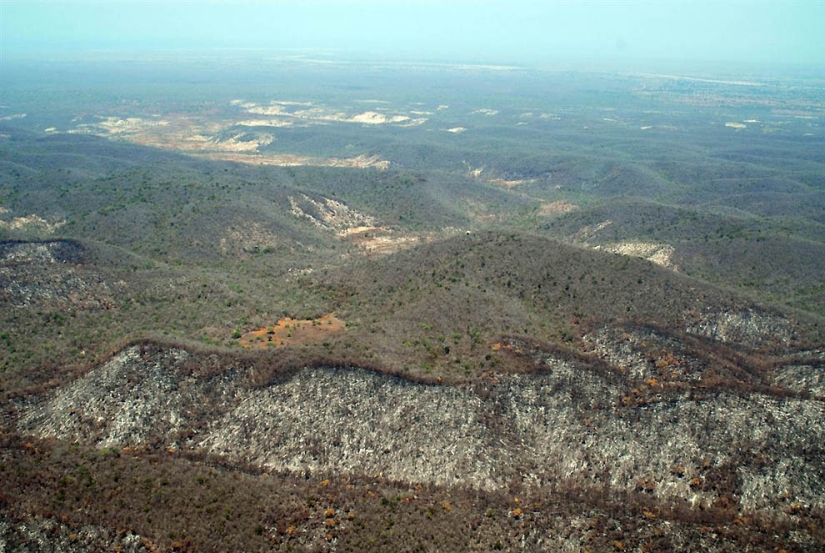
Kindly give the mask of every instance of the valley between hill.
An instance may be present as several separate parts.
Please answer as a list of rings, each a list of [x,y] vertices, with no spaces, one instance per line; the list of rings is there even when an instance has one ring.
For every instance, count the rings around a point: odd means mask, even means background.
[[[0,129],[0,526],[0,549],[27,551],[339,551],[504,550],[605,551],[819,551],[825,540],[825,218],[821,83],[741,85],[742,80],[545,72],[507,69],[297,65],[271,67],[273,80],[228,91],[222,79],[197,81],[171,100],[164,85],[125,80],[105,88],[31,71],[28,85],[9,81],[2,109],[26,116],[3,117]],[[232,69],[241,82],[260,68],[240,66]],[[362,79],[367,89],[341,86]]]

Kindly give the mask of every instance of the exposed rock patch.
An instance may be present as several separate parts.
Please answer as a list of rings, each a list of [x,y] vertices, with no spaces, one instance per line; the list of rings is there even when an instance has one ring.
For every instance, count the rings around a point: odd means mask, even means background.
[[[0,229],[4,229],[14,231],[40,232],[46,234],[52,234],[66,224],[66,220],[47,220],[36,214],[32,214],[25,216],[7,218],[8,210],[0,206]]]
[[[84,249],[78,242],[62,240],[39,242],[0,242],[0,304],[6,303],[16,308],[43,307],[57,310],[72,307],[92,309],[112,307],[112,298],[109,287],[102,276],[83,265]]]
[[[83,552],[116,551],[127,553],[147,552],[153,550],[150,544],[139,535],[132,532],[115,532],[107,528],[88,525],[73,527],[52,518],[37,516],[29,516],[14,518],[0,512],[0,551],[14,551],[20,553],[33,553],[61,551]]]
[[[685,329],[689,333],[726,343],[735,343],[758,348],[763,342],[776,341],[786,344],[790,342],[794,335],[792,323],[787,319],[750,309],[746,309],[738,312],[727,311],[719,312],[707,312],[701,316],[699,321]]]
[[[286,383],[250,393],[226,416],[216,421],[202,445],[212,453],[232,456],[241,450],[248,461],[271,468],[298,471],[338,470],[368,474],[379,474],[392,479],[450,484],[495,485],[498,457],[483,454],[492,450],[494,438],[482,422],[481,399],[465,390],[413,384],[405,381],[362,371],[325,369],[302,371]]]
[[[647,494],[663,500],[680,499],[699,507],[725,500],[748,510],[772,508],[787,500],[820,508],[825,506],[825,450],[825,409],[820,401],[712,392],[696,395],[659,389],[657,400],[641,406],[623,404],[632,383],[613,373],[599,373],[579,364],[550,356],[544,360],[545,372],[535,375],[502,375],[473,387],[424,385],[359,369],[304,369],[282,381],[263,388],[250,387],[245,371],[225,368],[218,377],[189,377],[180,368],[191,361],[183,350],[147,352],[135,346],[20,414],[19,431],[45,437],[54,436],[101,446],[119,447],[161,443],[169,447],[201,450],[277,470],[381,475],[390,479],[497,489],[516,479],[540,488],[563,482],[585,487],[607,486],[615,491]]]
[[[290,212],[296,217],[307,220],[324,230],[341,233],[345,233],[349,229],[363,227],[374,227],[377,223],[376,219],[352,208],[341,202],[329,198],[321,197],[314,198],[302,193],[300,196],[290,196],[289,200],[291,208]]]
[[[185,412],[201,395],[202,385],[178,377],[174,369],[189,357],[185,351],[171,350],[146,360],[139,348],[130,348],[116,356],[108,362],[85,377],[60,390],[48,404],[30,409],[20,421],[20,427],[26,431],[37,428],[40,434],[68,440],[79,440],[101,447],[119,447],[143,443],[158,435],[171,435],[181,429]]]
[[[782,367],[776,371],[774,378],[774,383],[778,386],[801,393],[807,393],[815,398],[825,400],[825,369],[821,359],[818,364],[793,364]]]

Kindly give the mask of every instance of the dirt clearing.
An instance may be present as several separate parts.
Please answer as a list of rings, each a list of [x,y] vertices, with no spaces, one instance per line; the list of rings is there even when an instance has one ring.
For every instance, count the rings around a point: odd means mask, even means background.
[[[313,319],[302,319],[282,318],[275,324],[243,334],[238,341],[244,348],[267,348],[291,345],[298,345],[316,342],[335,334],[346,331],[346,325],[344,321],[338,318],[333,314],[328,314],[319,318]]]

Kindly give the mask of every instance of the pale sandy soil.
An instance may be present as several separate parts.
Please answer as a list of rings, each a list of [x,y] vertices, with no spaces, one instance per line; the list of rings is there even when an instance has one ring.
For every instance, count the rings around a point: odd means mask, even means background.
[[[252,119],[239,121],[235,124],[239,126],[258,127],[276,127],[280,128],[293,126],[293,121],[274,119]]]
[[[674,270],[679,269],[672,263],[672,257],[674,253],[674,249],[671,245],[628,241],[614,244],[595,246],[594,249],[608,251],[614,253],[646,259],[661,266]]]
[[[312,122],[339,122],[356,123],[372,125],[398,124],[407,123],[412,119],[409,115],[403,114],[388,115],[372,110],[353,114],[327,107],[315,105],[308,103],[273,102],[269,105],[263,106],[250,102],[234,101],[233,105],[239,106],[251,114],[274,116],[297,119]],[[383,104],[388,102],[376,100],[362,101],[362,103]],[[375,108],[384,112],[385,108]],[[306,109],[294,109],[299,106]],[[418,120],[420,124],[427,120]]]
[[[400,115],[387,117],[386,115],[372,111],[369,111],[353,116],[347,119],[343,119],[343,121],[367,124],[376,124],[399,123],[405,122],[411,119],[407,116]]]
[[[259,106],[254,106],[247,109],[246,111],[251,114],[272,116],[275,115],[285,115],[284,107],[275,105],[276,106],[269,106],[265,107]]]
[[[212,121],[203,121],[199,119],[177,114],[169,114],[163,119],[148,120],[139,118],[102,117],[100,122],[91,124],[80,124],[68,133],[89,134],[120,139],[139,144],[163,149],[190,152],[220,149],[220,143],[215,141],[211,136],[219,132],[228,125],[224,122]]]
[[[253,138],[246,134],[242,133],[225,140],[213,140],[212,143],[216,145],[221,151],[244,152],[258,152],[260,147],[271,144],[274,140],[274,136],[266,133],[255,133]]]
[[[368,125],[392,125],[402,127],[418,126],[426,122],[427,118],[413,118],[404,114],[387,114],[373,111],[351,114],[306,102],[275,101],[265,106],[242,100],[233,100],[230,104],[242,109],[245,113],[268,116],[239,119],[218,119],[210,114],[199,115],[170,113],[162,116],[138,117],[101,116],[97,123],[82,123],[66,132],[80,134],[90,134],[112,138],[163,149],[180,151],[212,159],[238,162],[257,165],[298,166],[320,166],[388,169],[390,163],[377,157],[364,154],[349,158],[321,158],[284,153],[260,152],[264,148],[276,140],[274,133],[257,130],[239,131],[226,139],[226,130],[235,127],[265,127],[273,129],[302,125],[338,122]],[[57,131],[53,126],[48,131]]]
[[[134,133],[144,131],[147,129],[157,127],[165,127],[169,125],[169,121],[163,120],[148,120],[141,118],[133,117],[125,118],[121,118],[113,116],[105,117],[105,118],[95,125],[113,134]],[[84,124],[79,127],[84,127]]]
[[[376,257],[393,253],[410,248],[422,243],[427,243],[437,239],[439,233],[429,232],[400,232],[384,227],[364,227],[350,229],[344,234],[338,234],[349,242],[360,247],[366,257]]]
[[[370,156],[362,155],[351,158],[322,158],[289,154],[249,154],[225,152],[203,152],[195,155],[214,160],[229,161],[254,165],[267,165],[287,167],[308,166],[325,167],[374,168],[385,171],[390,165],[390,161],[382,160],[376,156]]]

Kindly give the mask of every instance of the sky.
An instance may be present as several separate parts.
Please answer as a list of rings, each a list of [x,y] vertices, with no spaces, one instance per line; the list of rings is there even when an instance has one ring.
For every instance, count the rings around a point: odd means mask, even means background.
[[[358,0],[177,1],[121,0],[76,1],[0,0],[0,58],[45,57],[92,51],[127,52],[182,50],[254,49],[275,50],[321,50],[344,55],[454,62],[510,63],[532,65],[564,61],[664,60],[669,61],[825,65],[825,0],[791,1],[684,2],[670,1],[584,1]]]

